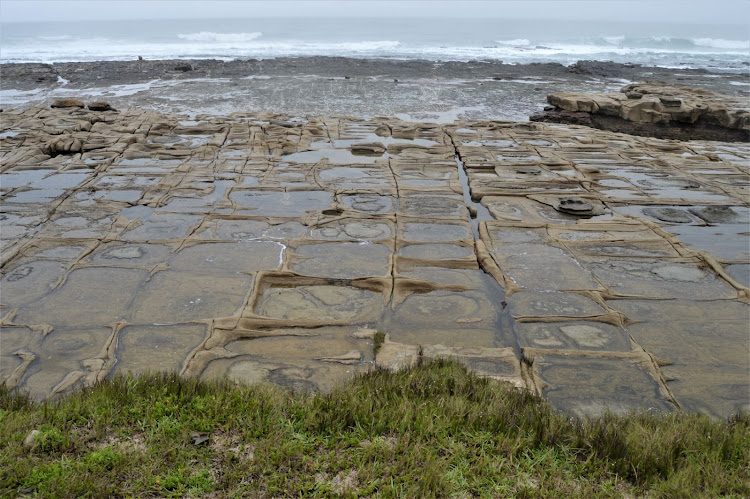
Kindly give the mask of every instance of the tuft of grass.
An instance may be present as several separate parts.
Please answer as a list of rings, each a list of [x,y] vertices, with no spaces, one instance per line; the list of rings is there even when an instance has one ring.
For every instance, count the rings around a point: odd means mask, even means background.
[[[265,385],[236,385],[224,380],[206,382],[170,374],[121,375],[92,388],[73,392],[53,402],[39,403],[0,386],[0,496],[35,495],[42,497],[200,496],[204,495],[261,496],[516,496],[566,496],[621,497],[625,495],[747,497],[750,493],[750,416],[742,414],[723,422],[681,413],[658,415],[644,413],[588,419],[571,418],[556,411],[538,397],[474,375],[455,362],[439,360],[401,372],[374,370],[327,394],[307,395]],[[209,441],[195,446],[194,433],[209,434]],[[23,444],[31,430],[38,430],[31,448]]]
[[[374,341],[373,354],[376,356],[381,348],[385,340],[386,336],[384,332],[380,331],[378,331],[374,336]]]

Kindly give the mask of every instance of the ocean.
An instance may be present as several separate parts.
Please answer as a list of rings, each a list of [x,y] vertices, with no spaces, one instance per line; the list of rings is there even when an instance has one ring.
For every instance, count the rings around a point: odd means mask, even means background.
[[[750,64],[750,38],[746,25],[696,25],[653,23],[556,22],[547,20],[469,19],[384,19],[355,18],[301,19],[292,18],[180,20],[107,21],[71,23],[3,23],[0,38],[0,62],[63,62],[145,59],[264,59],[280,57],[335,56],[362,58],[422,59],[438,61],[498,60],[508,63],[556,62],[568,65],[580,60],[598,60],[676,68],[705,68],[713,71],[738,73],[747,71]]]

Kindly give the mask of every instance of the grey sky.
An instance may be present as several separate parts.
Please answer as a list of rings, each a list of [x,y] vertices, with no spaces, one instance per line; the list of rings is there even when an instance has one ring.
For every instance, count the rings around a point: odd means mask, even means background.
[[[0,19],[4,22],[43,21],[74,21],[130,19],[305,17],[399,17],[526,18],[555,18],[563,20],[590,20],[688,23],[747,24],[750,17],[750,0],[576,0],[572,1],[538,0],[500,0],[490,1],[462,0],[443,1],[415,0],[266,0],[262,1],[186,0],[0,0]]]

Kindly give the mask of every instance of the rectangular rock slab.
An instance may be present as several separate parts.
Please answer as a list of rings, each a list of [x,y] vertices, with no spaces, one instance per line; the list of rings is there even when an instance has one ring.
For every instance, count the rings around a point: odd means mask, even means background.
[[[598,417],[609,411],[619,414],[645,409],[650,411],[669,412],[675,408],[660,395],[660,387],[650,375],[640,367],[635,359],[625,358],[563,355],[552,353],[543,355],[533,354],[533,375],[536,386],[542,388],[542,395],[556,407],[579,416]]]
[[[191,351],[200,345],[206,336],[206,327],[201,324],[178,324],[162,326],[128,326],[120,331],[117,339],[115,372],[142,373],[148,371],[180,372],[184,362]]]
[[[481,377],[486,377],[510,383],[518,388],[527,388],[521,373],[520,361],[512,348],[451,347],[446,347],[442,345],[424,345],[422,349],[422,359],[431,359],[448,358],[456,360]]]

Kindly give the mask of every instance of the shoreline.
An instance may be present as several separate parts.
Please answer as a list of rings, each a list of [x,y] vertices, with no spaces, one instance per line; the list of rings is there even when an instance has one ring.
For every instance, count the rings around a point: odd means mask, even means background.
[[[397,116],[409,121],[433,121],[445,123],[460,119],[484,119],[523,121],[546,105],[546,95],[553,92],[570,91],[593,93],[616,92],[627,83],[653,80],[690,85],[729,95],[744,96],[750,94],[750,74],[713,73],[702,69],[674,69],[595,61],[582,61],[570,66],[554,63],[506,64],[499,61],[439,62],[425,60],[359,59],[340,57],[287,57],[264,60],[186,60],[178,59],[55,63],[51,64],[19,63],[0,64],[3,80],[0,102],[1,107],[26,107],[49,104],[55,99],[63,97],[106,100],[116,107],[142,107],[164,112],[188,114],[225,114],[235,111],[266,111],[296,115],[343,115],[367,118],[384,115]]]

